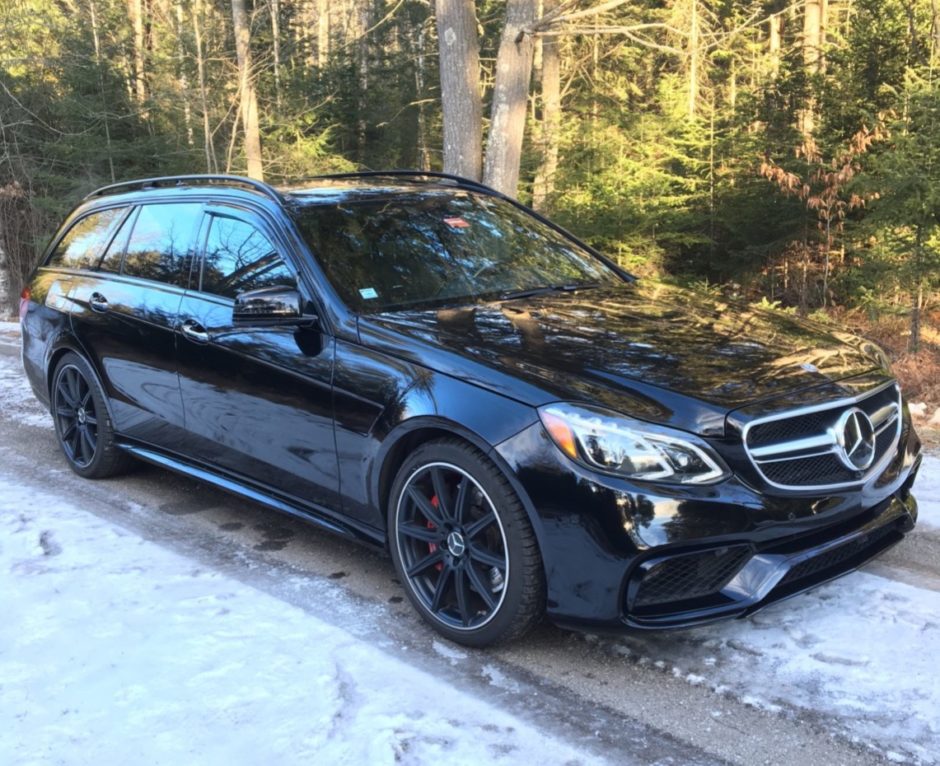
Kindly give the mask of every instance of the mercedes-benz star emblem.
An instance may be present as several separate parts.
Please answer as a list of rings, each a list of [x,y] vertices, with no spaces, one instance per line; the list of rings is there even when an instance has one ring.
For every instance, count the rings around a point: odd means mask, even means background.
[[[846,467],[855,471],[863,471],[869,468],[875,459],[876,445],[876,439],[873,424],[865,412],[857,408],[852,408],[843,413],[836,424],[834,429],[838,446],[837,455]]]
[[[449,551],[455,558],[459,558],[466,551],[466,545],[463,537],[458,531],[452,531],[448,536],[446,540],[447,546]]]

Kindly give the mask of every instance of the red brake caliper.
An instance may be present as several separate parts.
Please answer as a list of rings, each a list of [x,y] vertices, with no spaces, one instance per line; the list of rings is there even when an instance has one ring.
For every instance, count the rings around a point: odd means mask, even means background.
[[[435,509],[439,509],[439,500],[436,494],[430,500],[431,504]],[[435,543],[428,543],[429,547],[429,553],[433,553],[438,549],[438,545]],[[429,520],[427,520],[427,527],[430,529],[436,529],[435,525]],[[437,571],[441,571],[443,568],[443,563],[439,563],[434,566]]]

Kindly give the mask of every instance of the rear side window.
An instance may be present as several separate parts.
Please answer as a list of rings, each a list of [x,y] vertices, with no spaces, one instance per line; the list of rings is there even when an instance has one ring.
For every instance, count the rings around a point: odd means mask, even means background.
[[[242,220],[213,216],[206,244],[202,274],[201,289],[205,292],[233,298],[239,293],[268,286],[285,286],[296,287],[296,279],[278,254],[273,244],[258,228]]]
[[[124,221],[113,238],[101,260],[98,267],[100,271],[111,272],[119,272],[120,270],[123,256],[128,239],[136,218],[135,212],[132,212]]]
[[[124,274],[180,286],[187,287],[193,252],[194,233],[202,215],[202,206],[197,203],[148,204],[141,207],[127,246],[122,270]]]
[[[127,208],[113,208],[88,215],[77,222],[60,241],[46,265],[52,267],[83,269],[94,268],[126,209]]]

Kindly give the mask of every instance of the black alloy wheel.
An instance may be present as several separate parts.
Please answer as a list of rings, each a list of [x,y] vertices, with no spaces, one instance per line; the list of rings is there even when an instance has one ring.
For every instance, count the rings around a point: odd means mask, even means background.
[[[529,521],[504,477],[478,451],[457,441],[435,442],[437,448],[421,447],[402,467],[393,492],[390,525],[394,537],[390,541],[394,561],[410,599],[425,619],[444,635],[459,643],[481,646],[516,637],[530,628],[540,616],[544,590],[540,558]],[[426,460],[424,452],[432,452],[440,459]]]
[[[81,476],[88,478],[102,478],[124,472],[133,462],[128,454],[116,446],[113,429],[104,400],[104,395],[88,363],[75,353],[69,352],[63,356],[55,370],[51,392],[51,407],[58,442],[72,469]]]
[[[54,411],[57,429],[61,445],[68,459],[79,468],[86,468],[93,462],[98,442],[98,419],[90,385],[77,367],[70,364],[61,367],[56,382],[54,394]]]

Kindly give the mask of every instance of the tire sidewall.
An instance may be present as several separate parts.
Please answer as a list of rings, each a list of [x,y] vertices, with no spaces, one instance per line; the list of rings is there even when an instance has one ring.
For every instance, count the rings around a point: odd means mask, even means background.
[[[519,500],[498,473],[498,469],[470,446],[465,447],[458,443],[432,442],[419,447],[403,462],[390,491],[387,515],[390,551],[396,571],[409,600],[424,620],[444,636],[457,643],[480,647],[496,643],[513,629],[523,599],[526,586],[522,561],[526,554],[519,528],[522,523],[528,523]],[[473,477],[489,498],[502,526],[508,558],[505,595],[495,614],[486,624],[471,630],[456,629],[438,620],[423,603],[410,584],[401,560],[397,530],[397,522],[401,499],[407,481],[424,466],[437,463],[451,464]]]
[[[106,452],[112,448],[113,434],[109,412],[97,377],[85,359],[73,352],[65,354],[57,364],[52,382],[52,415],[58,444],[69,465],[74,472],[83,477],[90,478],[98,474],[106,458]],[[83,377],[89,386],[94,404],[97,421],[96,434],[96,450],[93,459],[85,466],[79,466],[70,458],[64,446],[58,417],[55,413],[56,407],[56,392],[60,378],[68,367],[74,367]]]

